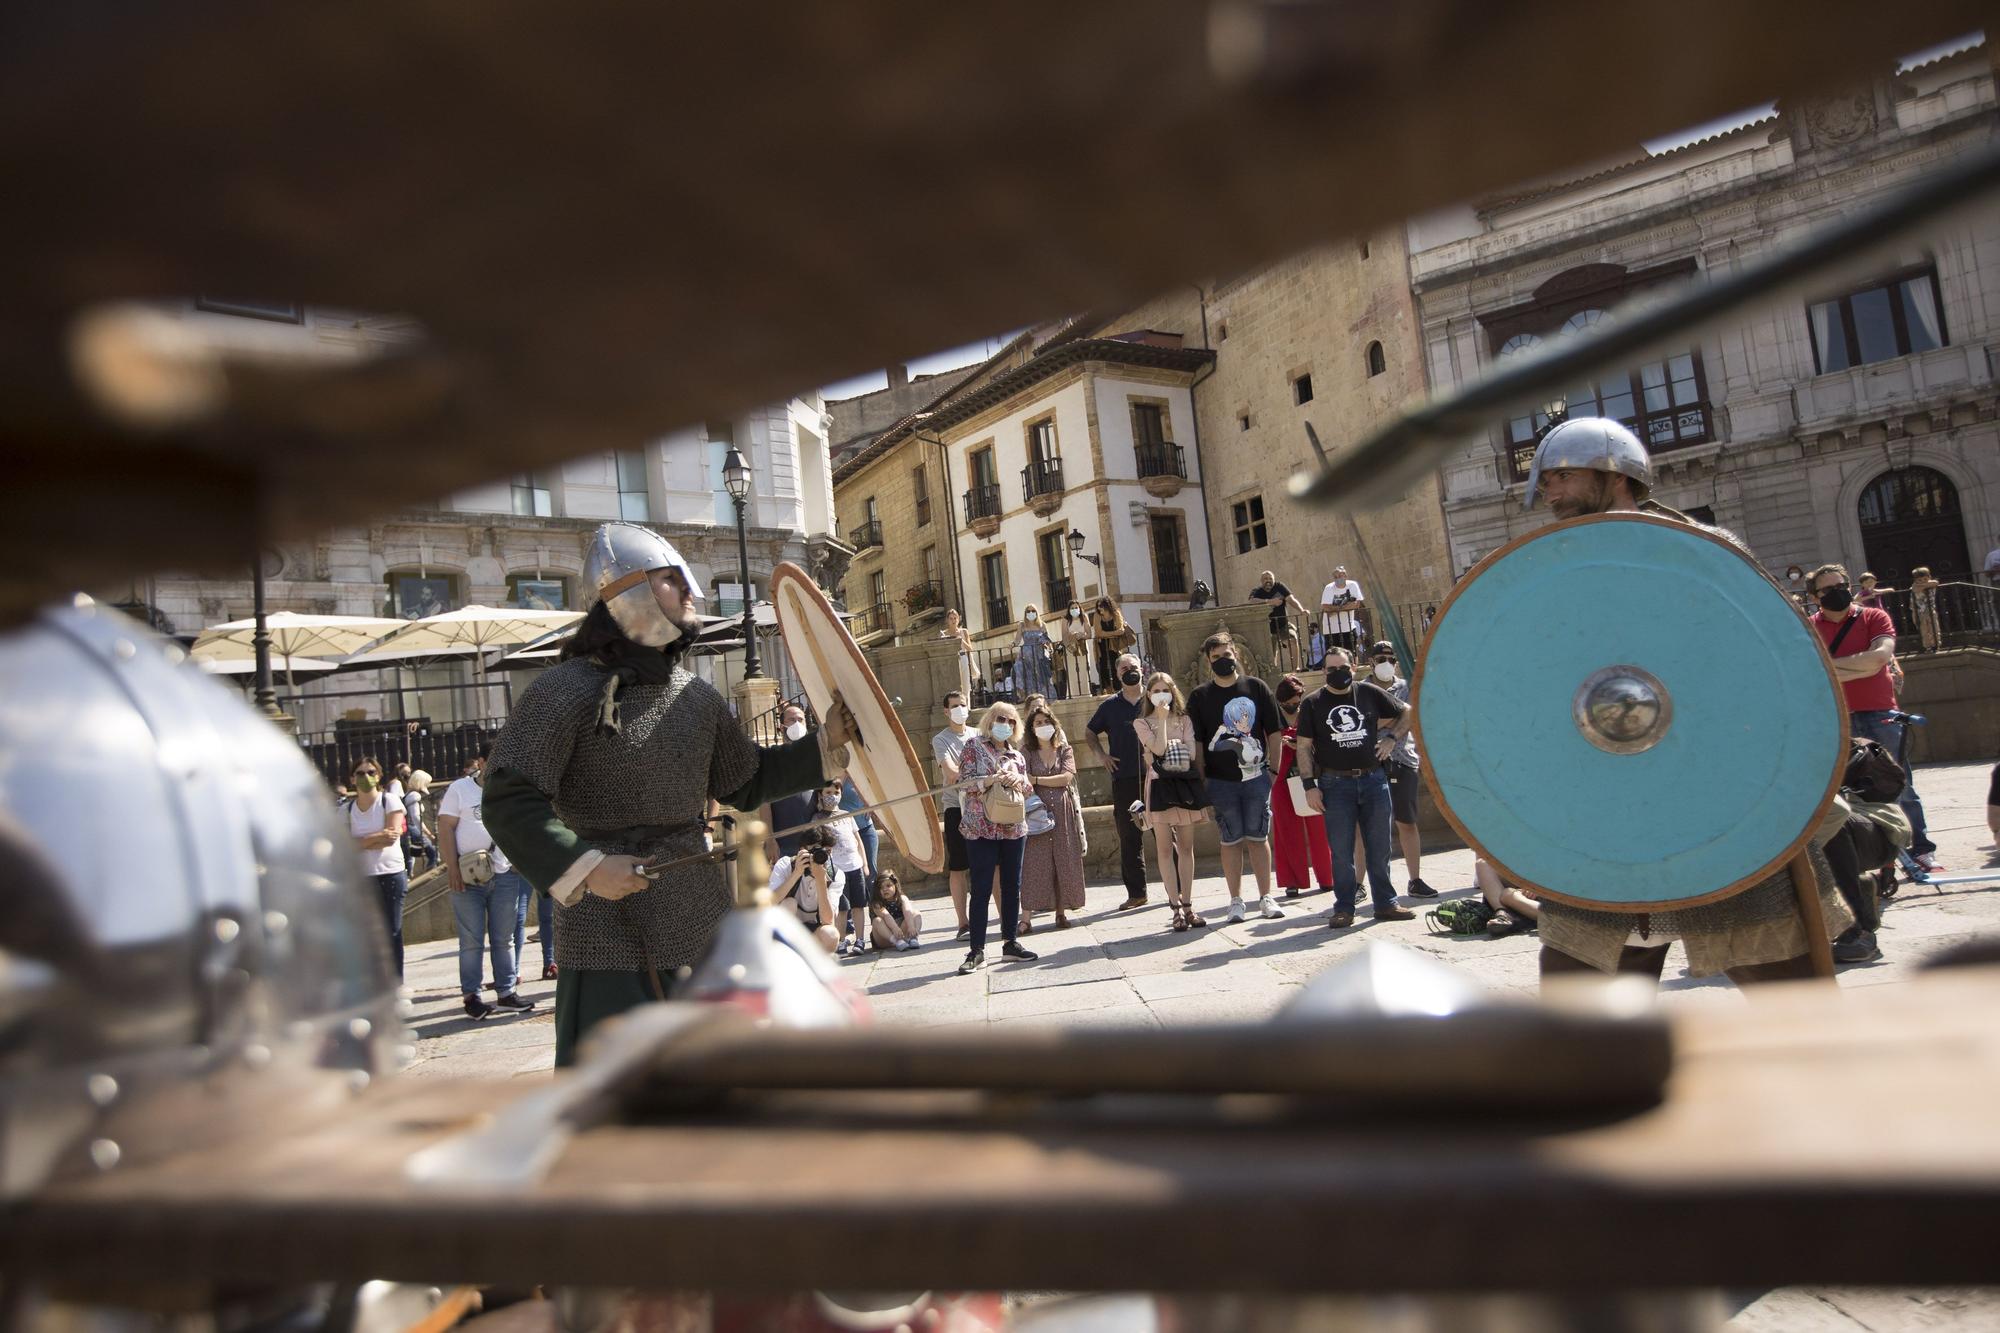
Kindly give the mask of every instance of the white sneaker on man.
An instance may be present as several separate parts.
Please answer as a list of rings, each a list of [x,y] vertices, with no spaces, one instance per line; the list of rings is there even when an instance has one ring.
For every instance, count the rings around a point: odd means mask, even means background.
[[[1260,897],[1259,904],[1261,915],[1267,919],[1282,919],[1287,915],[1275,900],[1268,896]]]
[[[1246,915],[1244,902],[1240,898],[1232,900],[1228,908],[1227,917],[1228,922],[1232,924],[1243,923]]]

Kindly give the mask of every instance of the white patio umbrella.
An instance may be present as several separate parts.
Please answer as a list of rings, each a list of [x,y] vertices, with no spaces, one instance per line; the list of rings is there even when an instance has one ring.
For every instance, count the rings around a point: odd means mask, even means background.
[[[255,671],[254,658],[229,659],[193,658],[194,663],[209,674],[232,676],[249,674]],[[285,675],[323,673],[338,670],[341,663],[314,658],[273,656],[274,668],[282,659]]]
[[[275,666],[278,658],[343,658],[408,623],[394,618],[310,614],[281,611],[267,614],[266,621]],[[201,632],[189,654],[199,662],[254,661],[254,618],[211,626]]]
[[[548,637],[553,632],[573,625],[584,617],[582,612],[496,607],[474,604],[412,622],[376,643],[368,652],[349,659],[349,664],[418,656],[431,656],[460,652],[474,652],[477,683],[484,685],[486,650],[528,644]]]

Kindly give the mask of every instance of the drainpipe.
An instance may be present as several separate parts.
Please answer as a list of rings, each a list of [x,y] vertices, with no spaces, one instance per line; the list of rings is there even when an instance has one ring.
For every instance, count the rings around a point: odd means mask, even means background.
[[[1222,602],[1218,577],[1214,560],[1214,546],[1211,515],[1208,507],[1207,474],[1201,455],[1201,435],[1194,391],[1199,384],[1214,373],[1216,363],[1212,361],[1204,372],[1190,382],[1190,410],[1194,432],[1193,440],[1196,465],[1203,489],[1203,502],[1201,506],[1204,533],[1210,567],[1208,581],[1218,605]],[[1198,295],[1203,348],[1211,351],[1205,292],[1202,286],[1196,284],[1193,288]]]

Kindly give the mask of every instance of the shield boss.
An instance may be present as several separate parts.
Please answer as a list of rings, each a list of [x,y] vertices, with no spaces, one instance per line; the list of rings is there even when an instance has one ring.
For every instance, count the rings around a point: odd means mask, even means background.
[[[1578,905],[1640,911],[1710,900],[1755,884],[1795,853],[1820,820],[1845,762],[1847,730],[1842,697],[1814,631],[1756,566],[1727,542],[1684,524],[1645,515],[1604,515],[1557,525],[1509,544],[1475,567],[1445,604],[1424,647],[1414,688],[1427,778],[1446,819],[1511,882]]]

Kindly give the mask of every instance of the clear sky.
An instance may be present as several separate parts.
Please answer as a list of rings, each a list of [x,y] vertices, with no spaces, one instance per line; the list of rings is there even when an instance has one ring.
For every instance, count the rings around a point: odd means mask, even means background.
[[[1018,329],[994,335],[983,340],[913,359],[906,363],[910,378],[976,364],[985,360],[1022,331]],[[886,375],[883,369],[876,369],[824,387],[821,392],[828,401],[852,397],[886,387]]]

